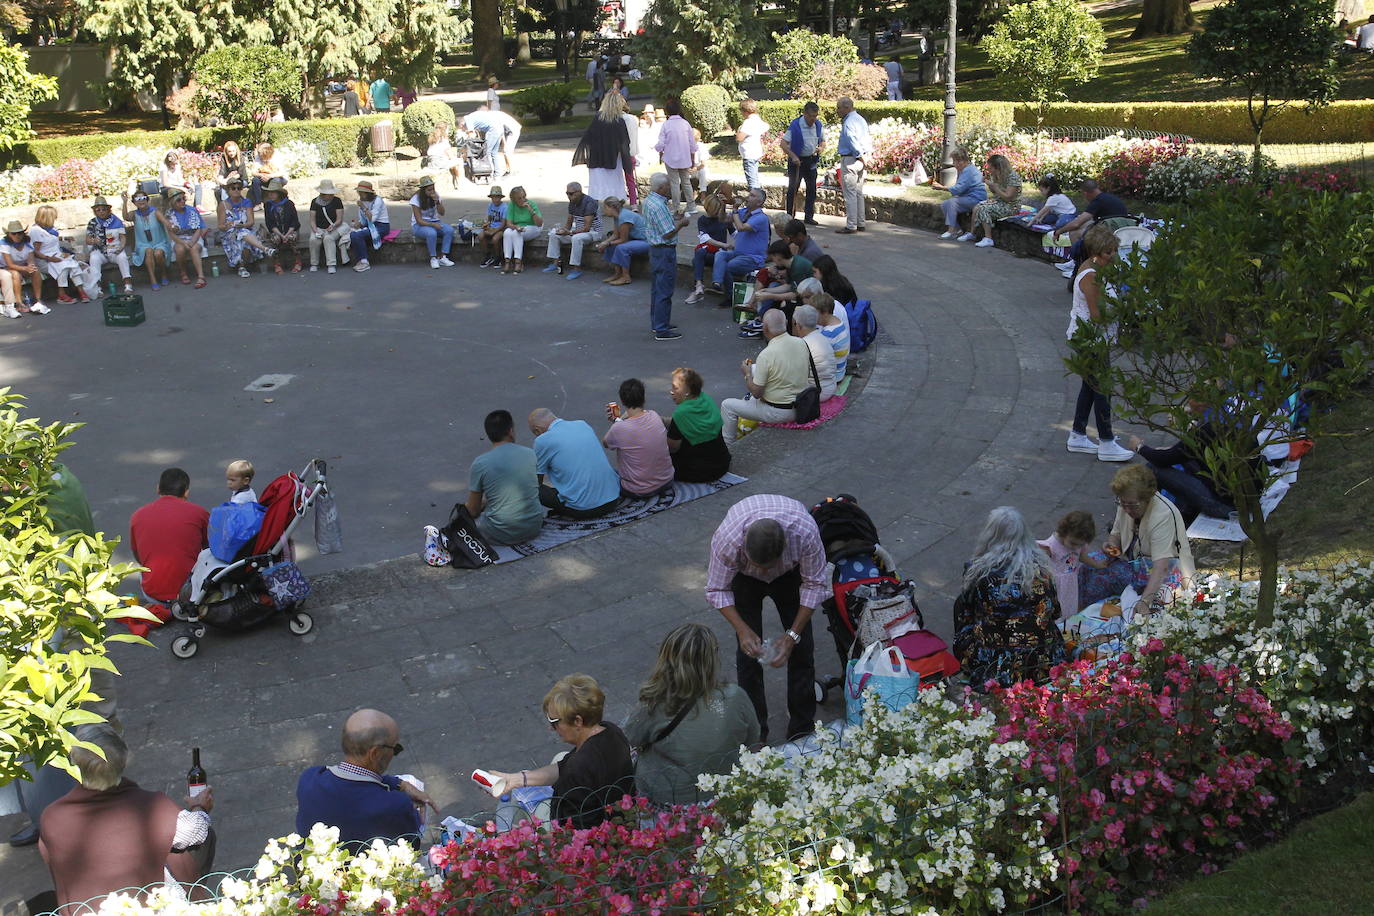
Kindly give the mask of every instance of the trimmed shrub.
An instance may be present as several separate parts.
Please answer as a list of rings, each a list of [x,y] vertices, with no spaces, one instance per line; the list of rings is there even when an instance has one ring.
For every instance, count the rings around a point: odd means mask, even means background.
[[[794,94],[802,98],[836,99],[847,96],[857,101],[873,100],[883,96],[887,80],[887,73],[882,67],[857,63],[845,64],[822,62],[806,77],[797,84]]]
[[[855,101],[855,108],[871,125],[887,117],[913,124],[943,122],[944,102],[928,101]],[[977,126],[1006,129],[1014,127],[1013,104],[1004,102],[973,102],[959,104],[959,129],[963,130]],[[799,116],[806,99],[799,98],[791,100],[759,102],[759,114],[768,122],[774,133],[782,132],[795,117]],[[820,101],[821,120],[828,125],[835,125],[838,121],[833,102]],[[737,128],[741,120],[738,104],[732,104],[728,112],[730,127]]]
[[[1098,126],[1116,129],[1131,128],[1187,135],[1206,142],[1251,143],[1253,135],[1243,100],[1226,102],[1195,102],[1062,103],[1050,105],[1045,124],[1057,126]],[[1321,143],[1374,141],[1374,101],[1366,100],[1336,101],[1325,107],[1313,109],[1301,105],[1288,108],[1272,118],[1265,128],[1264,141],[1272,143]],[[1019,103],[1015,105],[1015,124],[1029,126],[1035,123],[1036,110],[1034,105]]]
[[[456,117],[452,108],[445,102],[435,99],[427,99],[415,102],[406,107],[401,117],[401,129],[404,142],[415,147],[423,154],[428,144],[430,135],[439,123],[447,124],[451,137],[456,126]]]
[[[29,164],[59,165],[69,159],[96,159],[117,147],[126,146],[162,150],[173,148],[182,148],[195,151],[209,151],[219,148],[227,140],[238,139],[240,132],[237,127],[223,127],[162,131],[134,131],[58,137],[30,141],[15,146],[5,158],[7,167]]]
[[[381,120],[397,120],[391,112],[347,118],[333,118],[303,121],[272,122],[268,125],[265,138],[275,146],[281,146],[292,140],[300,140],[324,147],[327,151],[325,167],[347,167],[357,165],[367,157],[369,149],[369,128]]]
[[[572,84],[556,83],[548,83],[525,88],[513,93],[509,97],[517,113],[535,116],[541,124],[552,124],[557,122],[566,110],[570,110],[577,99],[582,94],[580,89]]]
[[[714,84],[699,84],[690,87],[681,94],[680,101],[683,117],[694,127],[700,131],[704,140],[709,141],[724,131],[728,125],[727,111],[730,105],[729,95],[724,88]]]

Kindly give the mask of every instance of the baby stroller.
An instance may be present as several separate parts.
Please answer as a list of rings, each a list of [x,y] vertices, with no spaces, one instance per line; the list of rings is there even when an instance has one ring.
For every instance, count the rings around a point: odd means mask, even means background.
[[[857,638],[867,600],[905,595],[909,598],[918,629],[895,640],[907,658],[908,665],[921,674],[924,683],[934,684],[957,672],[959,667],[944,641],[928,630],[915,599],[913,583],[902,581],[897,575],[892,558],[879,542],[875,525],[853,496],[841,494],[814,505],[809,512],[818,525],[827,560],[833,565],[832,595],[821,604],[840,659],[841,675],[815,681],[816,702],[824,702],[829,690],[842,684],[849,660],[858,658],[864,648]]]
[[[187,623],[188,633],[174,638],[169,647],[174,656],[185,659],[194,656],[208,628],[231,632],[248,630],[281,613],[292,633],[303,636],[313,629],[313,617],[298,608],[304,599],[284,600],[269,587],[262,572],[293,557],[291,536],[320,495],[328,492],[325,461],[316,458],[299,473],[282,474],[264,489],[259,500],[266,510],[258,534],[241,549],[232,563],[222,564],[217,560],[213,569],[199,581],[193,572],[190,596],[173,604],[172,616]]]
[[[463,159],[463,169],[466,177],[470,182],[491,181],[494,171],[494,155],[489,155],[484,138],[480,135],[463,137],[458,144],[458,151]]]

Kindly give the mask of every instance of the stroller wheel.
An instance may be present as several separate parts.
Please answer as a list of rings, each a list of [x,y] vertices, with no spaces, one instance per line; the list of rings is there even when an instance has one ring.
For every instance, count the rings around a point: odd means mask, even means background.
[[[186,636],[179,636],[173,640],[170,645],[170,649],[173,655],[182,659],[188,659],[195,655],[198,650],[198,641],[192,637]]]
[[[304,635],[310,632],[313,628],[313,618],[308,613],[302,612],[297,612],[288,621],[288,626],[291,632],[296,635]]]

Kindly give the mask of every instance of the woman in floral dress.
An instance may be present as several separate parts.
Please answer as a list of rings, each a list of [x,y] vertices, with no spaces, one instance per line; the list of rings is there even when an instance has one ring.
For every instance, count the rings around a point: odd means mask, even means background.
[[[256,207],[244,194],[244,183],[240,180],[231,180],[226,186],[228,198],[219,205],[220,243],[230,267],[237,268],[239,276],[245,278],[250,275],[246,265],[261,257],[274,255],[275,250],[264,245],[254,233]]]
[[[1046,554],[1039,548],[1019,511],[1006,506],[992,510],[976,545],[974,557],[966,564],[962,590],[954,604],[954,651],[971,685],[978,689],[991,680],[1007,685],[1026,679],[1043,680],[1051,667],[1067,659],[1062,635],[1056,624],[1060,610]]]
[[[992,247],[994,243],[992,236],[993,225],[996,221],[1019,213],[1022,179],[1004,155],[994,154],[987,159],[988,175],[986,179],[988,198],[974,206],[972,213],[972,223],[976,230],[981,225],[983,238],[976,243],[976,247]]]

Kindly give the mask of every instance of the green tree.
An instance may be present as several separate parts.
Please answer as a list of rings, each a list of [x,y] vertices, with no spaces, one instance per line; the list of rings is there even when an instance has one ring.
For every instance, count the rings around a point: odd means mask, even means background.
[[[1337,55],[1341,43],[1328,0],[1231,0],[1211,10],[1205,30],[1190,38],[1187,48],[1199,76],[1242,90],[1247,97],[1247,112],[1254,132],[1253,155],[1257,171],[1261,166],[1263,129],[1267,120],[1295,101],[1306,101],[1310,107],[1324,106],[1335,98],[1339,84]]]
[[[1005,83],[1012,87],[1021,98],[1038,103],[1037,124],[1042,123],[1049,105],[1065,97],[1064,87],[1085,83],[1096,76],[1105,46],[1105,36],[1100,23],[1079,0],[1031,0],[1011,7],[983,41],[981,46]]]
[[[73,531],[56,531],[47,507],[55,462],[79,425],[55,423],[50,425],[20,415],[22,397],[0,387],[0,542],[0,783],[23,777],[24,761],[57,765],[74,772],[66,758],[76,743],[71,730],[81,724],[102,721],[99,715],[80,706],[98,698],[90,685],[93,670],[116,671],[106,652],[110,642],[144,642],[127,632],[112,632],[116,617],[154,619],[144,610],[124,606],[115,592],[122,578],[136,571],[135,565],[110,563],[115,542]]]
[[[767,83],[769,88],[781,93],[792,93],[801,82],[811,76],[817,66],[823,63],[831,64],[836,70],[846,70],[859,64],[859,56],[857,46],[848,37],[819,34],[806,29],[794,29],[782,34],[773,33],[774,49],[766,58],[767,65],[776,73]]]
[[[643,32],[632,43],[632,52],[639,61],[652,91],[659,96],[676,96],[690,86],[702,83],[716,83],[734,95],[740,82],[753,74],[755,64],[764,44],[764,28],[758,17],[758,5],[751,0],[653,0],[644,19]]]
[[[1271,623],[1276,594],[1280,532],[1265,518],[1259,502],[1266,482],[1253,471],[1260,443],[1328,435],[1331,405],[1356,396],[1368,378],[1374,327],[1374,286],[1367,285],[1374,258],[1374,194],[1324,194],[1241,185],[1216,189],[1190,202],[1187,219],[1174,222],[1155,239],[1147,259],[1133,259],[1106,272],[1118,292],[1104,300],[1102,323],[1081,323],[1068,364],[1075,374],[1096,378],[1124,419],[1173,436],[1200,457],[1206,476],[1233,497],[1241,526],[1255,546],[1260,563],[1259,625]],[[1304,428],[1289,430],[1278,425],[1295,411],[1291,398],[1300,391],[1309,404]],[[1198,414],[1208,417],[1217,436],[1199,435]],[[1120,330],[1113,338],[1102,330],[1114,323]]]
[[[467,40],[471,33],[470,23],[452,12],[442,0],[421,0],[404,4],[398,1],[388,19],[389,25],[380,38],[380,64],[393,84],[408,87],[435,86],[442,58],[461,42]]]
[[[18,46],[0,43],[0,151],[5,151],[33,136],[28,117],[33,103],[57,97],[57,81],[53,77],[31,73],[28,68],[28,53]]]
[[[202,115],[244,127],[244,141],[255,145],[261,137],[271,114],[285,99],[295,97],[300,89],[293,58],[280,48],[268,46],[229,46],[206,54],[196,62],[194,71],[199,87],[195,97],[195,105]]]

